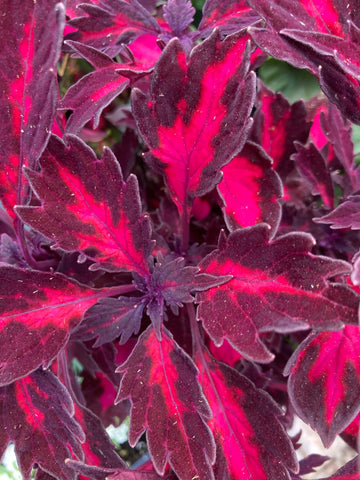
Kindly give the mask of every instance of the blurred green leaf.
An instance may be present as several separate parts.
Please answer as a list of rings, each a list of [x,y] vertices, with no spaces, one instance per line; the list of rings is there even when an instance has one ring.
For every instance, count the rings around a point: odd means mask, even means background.
[[[259,68],[259,76],[268,87],[275,91],[279,91],[292,103],[300,99],[308,100],[309,99],[321,91],[317,80],[309,71],[297,69],[286,63],[270,58]]]

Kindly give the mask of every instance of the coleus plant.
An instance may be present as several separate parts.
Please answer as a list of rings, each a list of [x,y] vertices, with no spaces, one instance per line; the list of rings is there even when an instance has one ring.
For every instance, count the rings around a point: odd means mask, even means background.
[[[0,17],[1,46],[0,241],[0,452],[12,441],[23,478],[71,480],[77,477],[118,480],[259,480],[300,479],[326,460],[315,455],[297,462],[297,439],[287,433],[296,414],[318,432],[326,447],[340,435],[356,450],[360,418],[360,339],[358,323],[360,271],[360,177],[352,140],[352,123],[360,124],[360,9],[357,1],[319,0],[207,0],[194,23],[195,9],[189,0],[94,0],[81,3],[76,0],[4,0]],[[290,104],[282,94],[273,92],[261,82],[257,71],[269,55],[316,75],[323,92],[309,100]],[[129,417],[129,446],[145,439],[150,460],[138,467],[125,464],[104,429]],[[342,480],[360,479],[357,457],[328,478]]]

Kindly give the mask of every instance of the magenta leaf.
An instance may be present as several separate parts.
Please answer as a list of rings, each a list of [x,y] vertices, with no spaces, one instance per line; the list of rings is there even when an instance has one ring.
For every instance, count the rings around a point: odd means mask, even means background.
[[[28,207],[17,207],[16,211],[24,222],[56,242],[54,246],[67,251],[79,251],[95,262],[90,268],[99,268],[111,271],[130,270],[146,276],[148,272],[147,259],[151,252],[150,229],[149,217],[141,215],[141,207],[136,177],[131,175],[125,183],[119,166],[110,149],[104,149],[102,160],[97,160],[94,152],[75,136],[66,136],[66,144],[57,137],[52,136],[40,163],[42,167],[41,174],[28,170],[27,175],[34,190],[42,202],[42,206]]]
[[[360,229],[360,195],[354,195],[347,198],[349,199],[342,203],[331,212],[328,214],[318,218],[313,219],[315,222],[320,223],[330,224],[331,228],[335,229],[350,228],[354,230]]]
[[[160,57],[153,74],[150,100],[136,88],[133,93],[133,110],[141,134],[151,153],[148,157],[149,164],[157,171],[163,174],[171,196],[186,224],[194,197],[201,196],[211,190],[220,180],[220,168],[231,160],[244,144],[249,124],[249,115],[253,104],[255,83],[253,75],[248,73],[249,59],[246,44],[247,36],[241,33],[230,36],[221,42],[217,30],[210,37],[192,51],[188,64],[178,39],[171,40]]]
[[[146,34],[158,34],[160,29],[156,21],[149,12],[136,0],[122,1],[124,0],[109,0],[100,2],[98,6],[87,3],[83,3],[78,7],[87,15],[72,19],[68,24],[79,30],[68,35],[67,39],[75,40],[92,46],[100,50],[104,50],[112,57],[116,56],[122,48],[122,43],[128,43],[139,36]]]
[[[297,167],[302,175],[311,186],[311,192],[313,195],[320,194],[322,200],[325,206],[333,209],[334,203],[334,189],[330,171],[327,167],[326,160],[312,142],[305,147],[296,141],[295,146],[298,152],[291,157],[296,161]]]
[[[310,124],[306,118],[307,112],[303,101],[299,101],[291,105],[281,93],[275,93],[271,90],[261,83],[256,102],[257,109],[254,118],[254,125],[251,134],[253,140],[263,147],[265,151],[273,160],[273,167],[283,179],[293,170],[293,163],[290,159],[290,155],[296,152],[294,141],[305,143],[309,132]]]
[[[270,55],[287,62],[298,68],[306,68],[319,78],[321,88],[328,97],[342,112],[346,116],[355,123],[360,123],[359,107],[360,87],[358,82],[360,61],[360,50],[358,46],[358,33],[352,38],[353,33],[357,27],[351,29],[351,4],[348,9],[344,3],[330,0],[322,0],[315,3],[310,0],[299,1],[295,3],[290,0],[282,0],[277,2],[264,0],[249,0],[249,4],[266,20],[266,27],[251,27],[250,32],[255,42]]]
[[[214,28],[219,28],[223,34],[229,34],[234,33],[251,25],[260,19],[259,15],[243,0],[228,0],[225,2],[221,0],[206,0],[203,9],[203,15],[199,27],[199,32],[202,37],[206,37],[212,32]]]
[[[212,436],[205,422],[211,415],[209,407],[197,381],[197,369],[191,359],[176,343],[169,332],[163,327],[161,342],[156,336],[151,325],[139,338],[138,342],[128,359],[118,370],[123,374],[118,394],[117,401],[127,398],[131,400],[132,406],[130,418],[129,443],[134,447],[143,432],[147,431],[147,442],[151,458],[158,474],[163,476],[167,462],[182,480],[190,480],[194,478],[201,480],[215,480],[211,466],[215,459],[215,448]]]
[[[1,139],[0,158],[0,200],[10,216],[15,219],[13,206],[27,201],[28,191],[22,172],[22,166],[27,165],[34,168],[47,142],[54,118],[58,94],[56,66],[59,58],[64,24],[64,6],[56,0],[40,0],[36,2],[17,0],[5,0],[1,7],[3,14],[0,21],[0,42],[2,54],[0,62],[1,77],[0,82],[1,97],[0,106],[1,125],[0,130]]]
[[[74,110],[66,124],[66,132],[69,133],[77,134],[88,121],[94,118],[94,129],[98,126],[103,109],[107,106],[129,86],[131,80],[134,80],[147,74],[153,70],[151,66],[136,62],[128,63],[119,63],[115,62],[107,55],[92,47],[73,41],[68,40],[67,44],[84,58],[92,64],[96,70],[86,75],[68,89],[65,95],[59,103],[58,109],[63,110]]]
[[[49,474],[58,479],[75,480],[75,472],[65,464],[66,458],[73,457],[80,460],[84,457],[80,442],[84,440],[84,433],[73,417],[74,407],[69,393],[55,375],[48,371],[36,371],[30,375],[7,386],[0,388],[1,430],[7,433],[8,439],[14,443],[18,464],[24,479],[29,480],[32,468],[36,463]]]
[[[286,466],[296,472],[298,468],[296,457],[291,443],[278,419],[282,414],[281,410],[275,403],[269,395],[257,388],[245,377],[226,365],[215,361],[206,351],[198,354],[197,365],[200,371],[199,378],[200,383],[209,402],[213,415],[208,423],[214,435],[217,447],[217,460],[215,466],[215,472],[223,472],[215,478],[245,480],[277,480],[281,478],[289,478]],[[253,405],[257,405],[255,414]]]
[[[28,270],[23,270],[3,264],[0,268],[0,341],[2,347],[0,353],[0,385],[5,385],[30,373],[40,366],[47,368],[53,359],[66,344],[71,331],[79,324],[85,311],[97,302],[103,291],[88,288],[68,279],[62,275]]]
[[[221,236],[218,249],[208,255],[199,266],[203,272],[215,275],[233,275],[232,279],[223,285],[198,294],[197,299],[199,303],[198,318],[214,342],[219,347],[225,338],[242,354],[249,359],[262,362],[269,362],[274,357],[265,346],[260,337],[261,332],[274,331],[282,333],[310,328],[323,329],[339,329],[345,321],[357,322],[357,301],[348,298],[349,291],[345,285],[330,285],[326,279],[341,273],[349,273],[349,265],[345,262],[324,257],[312,255],[309,251],[313,246],[314,239],[309,235],[300,233],[288,234],[269,242],[270,227],[264,223],[230,233],[228,238]]]
[[[281,208],[278,200],[282,194],[282,184],[277,174],[272,168],[272,161],[265,153],[261,147],[251,142],[247,142],[241,152],[228,164],[222,168],[223,178],[217,188],[225,204],[224,210],[226,222],[228,227],[231,231],[241,227],[247,227],[263,222],[268,223],[272,229],[272,236],[275,235],[281,216]]]
[[[285,373],[290,373],[289,384],[289,393],[297,414],[314,429],[318,432],[325,446],[331,445],[337,435],[350,423],[360,410],[360,334],[358,325],[346,325],[343,330],[336,332],[323,332],[317,335],[311,335],[300,347],[293,360],[290,361]]]

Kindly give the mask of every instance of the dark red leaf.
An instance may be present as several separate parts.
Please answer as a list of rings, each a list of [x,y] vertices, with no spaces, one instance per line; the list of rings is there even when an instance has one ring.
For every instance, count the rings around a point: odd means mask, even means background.
[[[328,214],[319,218],[314,218],[313,220],[318,223],[330,224],[332,229],[352,228],[350,229],[356,230],[360,229],[360,195],[354,195],[347,198],[349,199],[342,203],[331,212]]]
[[[358,33],[354,33],[357,27],[351,28],[351,16],[352,8],[356,9],[351,3],[337,2],[330,0],[321,0],[315,4],[310,0],[305,0],[294,3],[290,0],[282,0],[275,2],[271,0],[249,0],[249,4],[266,20],[266,27],[250,27],[250,32],[256,43],[269,54],[279,59],[284,60],[298,68],[307,68],[319,78],[321,88],[331,101],[354,123],[360,123],[359,107],[360,103],[360,87],[358,82],[360,61],[360,50],[358,46]]]
[[[94,123],[93,127],[97,128],[103,109],[107,106],[128,87],[131,81],[150,73],[155,62],[151,65],[140,62],[134,61],[130,63],[118,63],[113,61],[109,56],[90,46],[85,45],[78,42],[68,41],[67,43],[74,50],[93,65],[96,70],[86,75],[68,89],[65,95],[59,103],[58,109],[65,110],[74,110],[66,125],[66,132],[69,133],[77,134],[84,125],[90,120],[94,118]]]
[[[289,392],[292,403],[299,417],[317,431],[326,447],[330,446],[338,434],[350,423],[360,410],[360,336],[359,325],[346,325],[344,329],[337,332],[323,332],[318,335],[312,335],[300,345],[297,352],[286,368],[285,374],[290,373],[289,382]]]
[[[117,400],[129,398],[132,403],[130,419],[129,442],[133,447],[146,429],[149,452],[157,472],[163,476],[167,461],[181,480],[214,480],[211,464],[215,461],[215,448],[213,438],[205,422],[211,414],[207,402],[202,393],[197,380],[197,369],[189,356],[177,345],[168,331],[163,327],[161,342],[156,336],[151,325],[139,338],[138,342],[128,359],[118,370],[123,373]]]
[[[265,222],[271,226],[272,236],[275,235],[281,216],[281,208],[278,200],[282,194],[282,185],[278,176],[272,168],[272,161],[259,146],[251,142],[247,142],[241,152],[228,164],[222,168],[223,178],[217,188],[225,203],[224,212],[227,225],[231,231],[241,227],[246,227],[254,225],[258,223]]]
[[[85,456],[84,460],[87,464],[104,468],[124,470],[126,469],[126,465],[115,451],[115,446],[106,432],[102,423],[98,417],[88,409],[77,402],[75,404],[75,418],[79,424],[81,426],[86,438],[82,445]]]
[[[65,464],[65,460],[72,456],[80,460],[84,457],[80,442],[84,440],[84,433],[73,417],[74,407],[69,393],[56,377],[49,371],[37,371],[26,377],[0,389],[1,430],[6,431],[9,439],[14,443],[19,467],[24,479],[29,480],[32,468],[36,463],[48,473],[58,479],[75,480],[75,472]]]
[[[112,57],[116,56],[121,49],[123,43],[127,43],[141,35],[148,34],[158,34],[160,29],[156,21],[148,11],[136,0],[122,1],[124,0],[108,0],[100,5],[95,5],[84,3],[79,7],[86,15],[72,19],[69,23],[71,26],[79,30],[68,35],[67,39],[77,40],[92,46],[100,50],[104,50]]]
[[[295,145],[298,152],[292,156],[300,172],[305,179],[311,186],[311,192],[313,195],[320,194],[322,200],[325,206],[333,209],[334,203],[334,189],[330,171],[327,167],[326,159],[322,155],[313,143],[311,143],[306,146],[302,145],[296,141]]]
[[[225,2],[221,0],[207,0],[204,5],[203,10],[203,16],[198,28],[201,35],[203,37],[210,35],[214,28],[219,28],[223,34],[227,34],[234,33],[242,29],[246,28],[260,19],[259,15],[243,0],[228,0]]]
[[[269,395],[257,388],[245,377],[226,365],[215,361],[206,351],[198,354],[197,365],[200,371],[199,379],[214,415],[208,422],[214,435],[217,446],[217,460],[214,468],[216,473],[223,472],[215,477],[222,480],[269,480],[290,479],[286,466],[296,472],[298,468],[296,457],[291,442],[279,421],[282,412]]]
[[[269,242],[270,229],[265,223],[235,231],[227,239],[221,235],[218,249],[208,255],[199,266],[203,272],[215,275],[232,275],[233,279],[223,285],[198,294],[197,299],[199,303],[198,317],[203,323],[205,329],[217,345],[221,345],[226,338],[239,352],[249,359],[268,363],[273,357],[261,340],[260,332],[276,331],[281,333],[310,328],[323,329],[339,329],[347,319],[353,323],[357,322],[357,302],[348,299],[349,290],[343,285],[330,285],[326,279],[341,273],[349,273],[349,265],[342,261],[314,255],[308,252],[314,246],[314,240],[310,235],[299,233],[288,234]]]
[[[181,45],[177,39],[171,40],[163,52],[155,68],[152,79],[150,100],[138,90],[133,91],[133,110],[141,134],[150,150],[149,163],[155,170],[164,175],[171,196],[183,218],[188,218],[194,197],[201,196],[211,190],[220,179],[220,168],[231,160],[244,144],[249,124],[249,116],[254,98],[254,76],[248,73],[249,53],[245,46],[248,37],[242,33],[227,37],[222,43],[216,32],[193,50],[188,63]]]
[[[0,385],[5,385],[30,373],[40,366],[47,367],[58,353],[66,344],[72,329],[79,324],[85,311],[95,303],[101,295],[100,290],[94,290],[80,285],[59,274],[53,274],[27,270],[21,270],[15,267],[3,265],[0,268],[0,342],[2,346],[0,352]]]
[[[64,23],[64,6],[56,0],[40,0],[36,2],[19,0],[3,0],[1,7],[3,14],[0,19],[0,46],[1,50],[0,69],[1,73],[0,84],[1,97],[0,104],[0,140],[0,198],[9,215],[14,218],[13,206],[26,201],[28,192],[25,186],[26,182],[22,174],[22,166],[27,165],[34,168],[46,144],[53,123],[58,95],[56,65],[59,57]]]
[[[95,269],[100,268],[111,271],[130,270],[146,276],[148,272],[147,258],[151,250],[149,217],[141,215],[141,207],[136,177],[132,175],[124,182],[119,165],[109,148],[104,150],[102,160],[97,160],[95,153],[79,139],[73,136],[66,137],[67,145],[57,137],[52,136],[41,160],[42,172],[38,173],[28,170],[27,175],[34,190],[42,202],[42,206],[30,207],[18,207],[17,212],[23,221],[49,238],[55,240],[55,247],[59,247],[67,251],[81,251],[95,262],[90,268]]]
[[[142,297],[121,297],[119,298],[108,298],[100,299],[100,301],[86,312],[84,320],[74,333],[74,338],[78,338],[82,340],[91,340],[97,338],[93,346],[96,347],[112,341],[120,337],[120,344],[125,344],[132,335],[138,333],[140,329],[145,303]]]
[[[195,12],[195,8],[191,4],[190,0],[168,0],[167,4],[163,5],[163,16],[170,28],[174,37],[180,38],[182,33],[186,30],[190,23],[192,23]]]
[[[360,412],[351,423],[345,428],[341,434],[341,438],[349,445],[355,450],[357,450],[358,441],[360,430]]]
[[[275,93],[271,90],[261,83],[256,103],[257,109],[254,118],[254,125],[251,133],[252,137],[265,151],[273,160],[273,167],[283,180],[294,168],[293,163],[290,159],[290,155],[295,153],[294,141],[305,143],[308,136],[310,125],[306,118],[307,112],[303,101],[299,101],[291,105],[281,93]]]

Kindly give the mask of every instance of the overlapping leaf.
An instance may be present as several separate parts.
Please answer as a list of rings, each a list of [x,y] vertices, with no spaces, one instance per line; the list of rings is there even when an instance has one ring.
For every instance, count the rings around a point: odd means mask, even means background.
[[[273,167],[283,180],[293,169],[293,163],[290,159],[290,155],[295,152],[294,140],[305,144],[309,131],[310,125],[306,120],[307,112],[303,101],[299,101],[291,105],[281,93],[275,93],[264,85],[260,83],[260,88],[257,97],[256,103],[257,109],[254,118],[254,125],[251,133],[252,137],[265,151],[273,160]]]
[[[356,230],[360,229],[360,195],[351,195],[346,201],[342,203],[331,212],[328,214],[319,218],[315,218],[314,221],[321,223],[330,224],[332,229],[350,228]]]
[[[323,332],[315,336],[311,336],[302,344],[294,358],[287,368],[287,373],[291,372],[289,380],[289,389],[290,397],[298,415],[315,430],[319,433],[325,446],[329,446],[335,438],[352,420],[360,410],[360,331],[358,325],[346,325],[344,329],[337,332]]]
[[[251,142],[247,142],[241,152],[228,164],[222,168],[223,178],[217,188],[225,203],[224,211],[227,224],[230,230],[233,230],[240,227],[247,227],[263,222],[268,223],[272,228],[272,236],[275,235],[280,220],[281,212],[281,208],[278,200],[282,194],[282,185],[278,176],[272,168],[272,161],[259,146]]]
[[[0,268],[0,344],[2,345],[0,353],[0,385],[5,385],[30,373],[40,366],[47,367],[57,354],[65,345],[69,337],[70,331],[79,324],[85,311],[90,307],[95,304],[101,295],[99,291],[84,287],[59,274],[53,274],[27,270],[22,270],[3,264]]]
[[[80,426],[81,426],[86,438],[82,445],[82,448],[84,452],[85,462],[90,465],[106,468],[124,470],[126,469],[126,465],[115,451],[115,446],[106,432],[102,423],[99,418],[90,411],[90,410],[76,402],[75,405],[75,417]]]
[[[136,346],[127,361],[117,369],[123,373],[117,400],[128,398],[132,401],[129,435],[129,443],[134,446],[143,432],[147,430],[147,441],[150,454],[157,472],[162,475],[168,462],[181,480],[190,480],[196,478],[200,480],[214,480],[211,463],[215,460],[215,448],[212,436],[205,422],[211,415],[209,407],[197,381],[197,369],[189,356],[177,345],[168,331],[163,328],[161,342],[156,336],[151,325],[140,337]]]
[[[340,329],[344,321],[357,322],[357,309],[358,301],[344,285],[329,285],[326,279],[341,273],[349,273],[349,265],[342,261],[313,255],[308,252],[313,247],[313,238],[309,235],[298,233],[287,234],[269,243],[269,227],[265,223],[231,233],[227,239],[223,235],[220,239],[218,249],[207,256],[200,265],[203,272],[218,275],[230,274],[234,278],[223,285],[198,294],[197,299],[199,303],[198,317],[217,346],[226,339],[247,358],[257,361],[269,362],[273,357],[261,340],[260,333],[269,331],[286,332],[310,328],[323,329]]]
[[[105,50],[112,58],[122,49],[121,43],[127,43],[141,35],[148,34],[155,34],[159,33],[160,29],[156,21],[148,11],[136,0],[122,1],[124,0],[109,0],[99,2],[98,6],[86,3],[81,4],[81,10],[87,15],[72,19],[69,23],[71,27],[78,29],[78,31],[68,35],[68,39],[80,41],[101,50]]]
[[[64,22],[64,7],[55,0],[40,0],[36,2],[17,0],[5,0],[1,7],[3,14],[0,19],[0,45],[1,51],[0,68],[1,72],[0,83],[1,96],[0,103],[0,166],[0,198],[9,215],[14,218],[13,206],[27,200],[26,182],[22,174],[22,165],[34,167],[46,144],[53,121],[58,94],[57,87],[56,64],[59,58]]]
[[[321,87],[330,100],[349,118],[356,123],[360,122],[359,108],[360,88],[358,80],[360,60],[360,51],[358,47],[358,32],[359,18],[352,18],[352,12],[358,9],[350,2],[345,3],[328,0],[322,0],[315,4],[309,0],[294,3],[289,0],[274,1],[250,0],[250,4],[267,22],[266,27],[256,28],[251,27],[253,37],[257,44],[268,53],[276,58],[284,60],[293,65],[300,68],[307,68],[319,77]]]
[[[249,116],[254,98],[254,76],[248,73],[249,59],[249,52],[246,46],[247,36],[242,33],[227,37],[222,43],[216,30],[208,39],[194,49],[187,64],[184,52],[178,40],[172,39],[164,50],[155,68],[152,80],[150,100],[138,90],[133,91],[133,109],[139,130],[150,150],[148,162],[157,171],[163,174],[171,195],[183,219],[188,218],[194,197],[202,195],[211,190],[220,179],[220,168],[231,160],[244,144],[249,123]]]
[[[155,61],[151,64],[144,64],[134,60],[128,63],[118,63],[114,61],[108,56],[92,47],[73,41],[68,41],[67,44],[89,62],[96,70],[88,74],[83,77],[75,84],[70,87],[59,103],[58,109],[67,110],[74,110],[66,124],[66,132],[69,133],[77,134],[86,122],[94,118],[94,128],[97,128],[103,109],[107,106],[129,86],[131,81],[143,76],[152,71]]]
[[[84,320],[74,334],[76,338],[86,340],[97,339],[94,345],[96,347],[114,340],[120,336],[120,344],[125,344],[132,334],[136,334],[139,332],[145,303],[141,297],[122,297],[118,298],[108,298],[102,299],[87,311]]]
[[[217,446],[217,459],[214,470],[219,474],[215,477],[224,480],[277,480],[281,478],[289,478],[286,466],[293,471],[297,471],[297,463],[291,443],[278,419],[282,412],[269,396],[257,388],[245,377],[226,365],[215,361],[207,352],[198,353],[197,365],[200,371],[199,379],[212,410],[214,416],[207,422],[213,432]],[[252,406],[257,405],[256,411]]]
[[[259,15],[243,0],[229,0],[225,2],[221,0],[208,0],[204,3],[202,20],[199,25],[199,34],[204,37],[209,35],[213,30],[215,28],[219,28],[223,34],[230,34],[245,28],[256,22],[260,19]]]
[[[296,162],[298,168],[302,175],[311,186],[311,192],[313,195],[320,194],[323,202],[327,207],[332,208],[334,205],[334,189],[330,171],[327,167],[326,160],[312,142],[308,146],[304,146],[299,143],[295,143],[297,153],[292,157]]]
[[[149,217],[141,215],[141,208],[136,176],[130,176],[127,182],[124,182],[119,165],[110,150],[105,149],[101,160],[97,160],[94,152],[75,136],[66,137],[67,145],[53,135],[41,160],[42,172],[38,173],[28,170],[27,175],[34,190],[43,203],[39,207],[18,207],[17,212],[23,221],[49,238],[55,240],[55,246],[68,251],[80,251],[96,262],[92,267],[111,271],[124,270],[131,270],[143,275],[148,274],[147,258],[151,250]]]
[[[84,457],[80,442],[84,440],[84,433],[73,417],[74,407],[69,393],[56,377],[49,371],[37,371],[32,374],[7,386],[1,387],[0,392],[0,417],[1,429],[14,444],[20,470],[25,480],[30,480],[32,467],[38,464],[44,471],[58,479],[69,480],[75,480],[76,476],[74,471],[66,465],[65,461],[69,456],[80,460]]]

